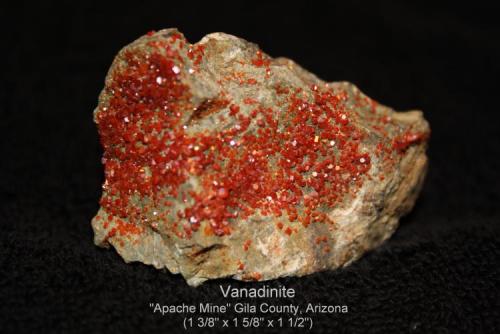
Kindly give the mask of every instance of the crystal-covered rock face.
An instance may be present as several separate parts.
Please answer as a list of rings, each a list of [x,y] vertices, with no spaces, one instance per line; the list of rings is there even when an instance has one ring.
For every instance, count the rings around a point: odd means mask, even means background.
[[[425,150],[430,128],[418,110],[399,114],[369,98],[348,82],[325,83],[290,60],[282,58],[272,59],[255,45],[222,32],[208,35],[192,46],[175,28],[147,34],[121,50],[111,66],[94,115],[104,150],[103,162],[105,174],[100,210],[92,221],[96,244],[102,246],[112,245],[126,261],[139,261],[182,274],[190,285],[197,285],[208,279],[226,277],[242,280],[265,280],[285,276],[299,276],[348,264],[387,239],[397,227],[399,218],[411,209],[419,192],[427,166]]]

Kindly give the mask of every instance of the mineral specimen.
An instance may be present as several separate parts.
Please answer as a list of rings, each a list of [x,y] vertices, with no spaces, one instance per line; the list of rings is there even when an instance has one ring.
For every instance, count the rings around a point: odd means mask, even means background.
[[[398,224],[398,219],[412,208],[421,187],[427,164],[425,149],[430,130],[420,111],[399,113],[368,98],[352,84],[345,82],[326,83],[286,58],[272,59],[252,43],[224,33],[209,34],[196,44],[191,44],[174,28],[149,33],[121,50],[111,66],[94,115],[104,150],[105,179],[100,210],[92,221],[96,245],[114,247],[125,261],[138,261],[182,274],[190,285],[196,286],[209,279],[225,277],[248,281],[273,279],[283,276],[299,276],[347,265],[391,236]]]

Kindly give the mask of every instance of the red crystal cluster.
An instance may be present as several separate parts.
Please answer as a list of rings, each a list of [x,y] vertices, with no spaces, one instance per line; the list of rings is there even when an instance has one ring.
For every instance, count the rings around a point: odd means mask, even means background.
[[[124,228],[124,224],[138,226],[156,220],[164,223],[180,237],[188,237],[200,228],[202,221],[208,222],[204,230],[206,234],[226,235],[231,233],[231,221],[237,217],[243,219],[259,211],[261,215],[286,216],[291,225],[285,227],[281,221],[276,226],[289,235],[296,231],[294,224],[300,223],[306,226],[312,223],[328,221],[326,212],[361,186],[371,167],[370,153],[362,151],[360,144],[367,134],[351,122],[358,116],[346,103],[347,97],[345,91],[312,85],[307,92],[295,88],[276,86],[275,91],[284,101],[274,107],[262,107],[250,96],[240,100],[244,103],[237,104],[224,91],[222,82],[220,98],[197,106],[192,105],[190,89],[183,81],[183,76],[196,75],[205,53],[203,46],[192,47],[181,35],[174,33],[167,39],[150,41],[148,51],[124,51],[124,64],[115,68],[105,89],[105,96],[95,116],[104,150],[105,182],[101,205],[108,214],[108,219],[118,218],[120,228],[109,233],[140,233],[141,228]],[[191,122],[205,115],[219,112],[221,123],[226,118],[233,118],[232,127],[227,129],[210,129],[192,136],[186,131]],[[411,144],[422,139],[419,135],[406,134],[394,140],[394,147],[379,147],[376,154],[405,150]],[[268,79],[272,74],[269,57],[258,51],[252,61],[241,65],[261,67]],[[257,78],[245,78],[242,74],[235,73],[227,80],[238,80],[240,85],[254,85],[258,83]],[[198,177],[201,190],[196,191],[184,185],[190,177]],[[185,209],[171,212],[174,200],[186,203]],[[380,129],[383,133],[384,123],[381,116]],[[374,104],[372,100],[359,102]],[[127,224],[118,217],[127,218]]]

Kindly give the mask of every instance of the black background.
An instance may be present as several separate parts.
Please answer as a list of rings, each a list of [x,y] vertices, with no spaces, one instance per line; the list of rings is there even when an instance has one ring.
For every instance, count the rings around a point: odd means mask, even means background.
[[[476,3],[449,5],[385,2],[342,1],[327,6],[319,2],[308,1],[262,4],[254,1],[217,4],[212,2],[168,1],[107,4],[103,1],[59,4],[45,1],[29,4],[16,1],[10,8],[2,7],[0,118],[0,222],[0,332],[171,332],[181,327],[181,317],[152,315],[148,302],[168,303],[224,302],[217,285],[250,286],[228,280],[209,282],[196,289],[188,287],[182,278],[141,264],[125,264],[115,252],[94,247],[90,221],[97,210],[103,173],[100,161],[101,150],[92,115],[107,70],[117,50],[150,30],[177,26],[192,43],[207,33],[221,30],[257,43],[271,56],[287,56],[328,81],[349,80],[378,101],[400,110],[415,108],[422,109],[432,128],[429,173],[420,199],[392,239],[348,268],[304,277],[269,282],[272,287],[282,284],[297,289],[295,303],[316,302],[349,305],[349,313],[315,317],[316,332],[424,332],[499,332],[499,307],[500,294],[499,177],[498,87],[500,39],[497,9]]]

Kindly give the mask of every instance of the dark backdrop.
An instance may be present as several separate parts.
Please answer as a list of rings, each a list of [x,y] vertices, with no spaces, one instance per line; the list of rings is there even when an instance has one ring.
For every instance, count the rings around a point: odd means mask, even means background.
[[[422,109],[432,128],[429,175],[414,211],[406,217],[392,239],[348,268],[309,276],[270,282],[273,287],[282,284],[297,289],[296,303],[315,302],[350,305],[348,314],[315,317],[316,332],[463,332],[474,333],[499,331],[499,248],[499,110],[498,87],[500,39],[497,9],[472,2],[449,6],[396,2],[341,1],[328,6],[310,1],[262,4],[254,1],[219,4],[206,1],[202,5],[187,1],[166,1],[107,4],[103,1],[69,2],[63,5],[46,1],[30,4],[16,1],[8,8],[2,4],[0,119],[0,271],[0,332],[105,332],[169,332],[180,327],[181,318],[153,315],[147,304],[152,301],[167,303],[224,302],[217,285],[249,286],[228,280],[211,282],[193,290],[180,277],[140,264],[125,264],[115,252],[94,247],[90,221],[97,210],[103,173],[100,161],[101,150],[92,115],[108,66],[120,48],[150,30],[177,26],[193,43],[209,32],[225,31],[257,43],[272,56],[288,56],[328,81],[351,80],[374,99],[400,110],[415,108]]]

